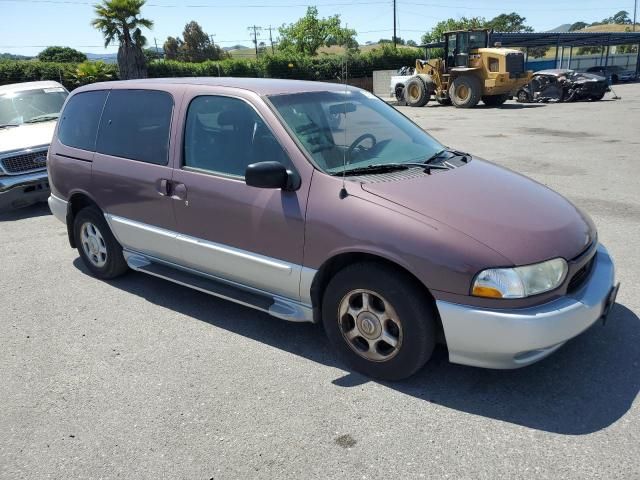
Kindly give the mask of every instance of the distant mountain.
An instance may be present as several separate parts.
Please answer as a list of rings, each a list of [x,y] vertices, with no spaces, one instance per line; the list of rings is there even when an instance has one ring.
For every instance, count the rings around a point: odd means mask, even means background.
[[[226,51],[237,50],[251,48],[243,45],[238,45],[240,44],[232,46],[226,47],[221,47]]]
[[[28,60],[32,58],[34,58],[29,56],[18,55],[7,53],[0,53],[0,60]]]
[[[117,63],[117,54],[113,53],[114,54],[106,54],[108,53],[101,54],[85,53],[85,56],[86,54],[88,60],[93,61],[102,61],[106,63],[114,64]]]
[[[553,29],[546,31],[549,33],[565,33],[569,32],[569,30],[572,24],[563,24]]]

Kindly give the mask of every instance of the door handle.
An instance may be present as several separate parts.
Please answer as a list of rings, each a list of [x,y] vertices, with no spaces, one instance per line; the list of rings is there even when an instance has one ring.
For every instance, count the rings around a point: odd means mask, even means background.
[[[170,181],[167,179],[160,179],[160,180],[156,182],[156,189],[159,195],[164,196],[168,195],[170,192]]]

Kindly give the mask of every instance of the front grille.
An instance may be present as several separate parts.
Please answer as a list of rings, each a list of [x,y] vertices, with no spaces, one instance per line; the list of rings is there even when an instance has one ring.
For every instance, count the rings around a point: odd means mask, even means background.
[[[520,52],[516,53],[508,53],[506,56],[506,69],[510,77],[512,78],[520,76],[525,70],[524,61],[524,55]]]
[[[592,258],[582,267],[575,273],[569,282],[567,289],[568,293],[572,293],[581,287],[585,282],[589,276],[593,267],[596,257],[595,253]]]
[[[6,157],[1,160],[2,166],[6,173],[11,174],[16,174],[31,171],[45,169],[46,165],[47,149],[36,151],[24,152],[11,156]]]

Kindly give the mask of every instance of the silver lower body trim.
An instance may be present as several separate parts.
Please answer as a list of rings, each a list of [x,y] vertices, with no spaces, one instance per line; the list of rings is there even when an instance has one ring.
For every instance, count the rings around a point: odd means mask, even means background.
[[[61,199],[52,194],[48,197],[48,204],[51,211],[54,216],[62,223],[66,224],[66,219],[68,206],[68,202]]]
[[[551,354],[569,340],[586,330],[602,316],[615,282],[615,270],[612,260],[604,246],[599,245],[595,264],[587,282],[574,294],[539,306],[507,310],[492,310],[442,301],[436,302],[441,317],[451,362],[487,368],[506,369],[518,368],[534,363]]]
[[[125,249],[123,253],[126,260],[130,268],[192,288],[245,306],[259,310],[281,319],[296,322],[313,322],[313,310],[311,305],[304,304],[292,299],[284,297],[268,292],[218,277],[184,266]],[[194,286],[184,282],[178,281],[168,276],[158,275],[144,271],[142,268],[152,262],[157,263],[198,276],[209,279],[235,287],[242,290],[268,296],[273,299],[273,304],[267,309],[224,295],[205,289]]]

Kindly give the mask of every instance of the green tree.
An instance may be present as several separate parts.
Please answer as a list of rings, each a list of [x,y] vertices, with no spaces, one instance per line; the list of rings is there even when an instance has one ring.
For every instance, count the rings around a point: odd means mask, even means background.
[[[440,41],[444,39],[444,33],[448,31],[457,30],[479,29],[484,28],[486,21],[483,17],[472,17],[470,18],[462,17],[458,19],[451,18],[439,22],[428,32],[421,36],[421,41],[423,44]]]
[[[355,39],[356,31],[341,26],[340,16],[336,15],[326,18],[319,18],[317,8],[309,6],[306,15],[294,23],[287,25],[282,25],[279,29],[280,36],[279,45],[279,50],[292,52],[314,56],[321,46],[341,45],[350,50],[357,50],[357,43]]]
[[[71,63],[78,63],[86,61],[87,59],[86,55],[79,51],[69,47],[51,46],[40,52],[37,56],[38,60],[48,62]]]
[[[525,24],[526,18],[521,16],[514,12],[512,12],[507,14],[503,13],[486,22],[485,24],[485,28],[493,30],[497,32],[533,32],[533,28]]]
[[[407,40],[406,43],[407,46],[416,47],[417,47],[417,42],[413,40]]]
[[[202,62],[208,60],[218,60],[222,58],[226,58],[227,54],[218,46],[213,44],[209,36],[196,21],[191,21],[184,26],[183,37],[180,42],[179,51],[179,57],[188,62]]]
[[[117,40],[119,44],[117,57],[121,79],[145,78],[147,76],[146,61],[143,51],[147,39],[143,36],[141,28],[152,29],[153,21],[140,17],[141,9],[146,0],[103,0],[102,3],[94,6],[96,17],[90,24],[102,32],[105,38],[105,47]]]
[[[163,46],[164,54],[165,59],[170,60],[177,60],[179,56],[180,47],[182,42],[180,38],[177,38],[169,36],[165,42]]]
[[[579,21],[574,23],[569,27],[569,31],[571,32],[581,30],[589,26],[589,24],[581,21]]]

